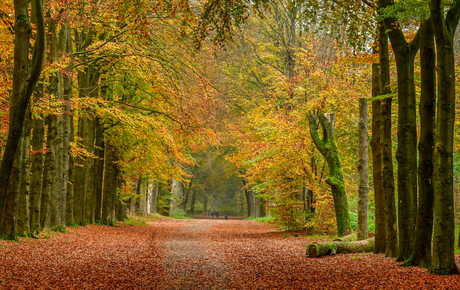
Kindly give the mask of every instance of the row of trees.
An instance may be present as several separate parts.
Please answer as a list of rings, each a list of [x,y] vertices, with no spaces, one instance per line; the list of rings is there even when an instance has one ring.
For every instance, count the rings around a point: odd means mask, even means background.
[[[147,3],[107,1],[45,1],[32,1],[32,12],[28,12],[28,1],[7,2],[2,8],[2,34],[15,33],[5,46],[12,53],[1,59],[5,79],[12,82],[13,92],[2,91],[3,101],[9,100],[10,105],[1,115],[9,115],[9,134],[4,147],[0,176],[3,185],[0,191],[1,231],[3,238],[15,239],[19,236],[37,236],[41,230],[64,231],[66,225],[97,223],[110,224],[125,217],[130,198],[140,196],[137,183],[152,184],[164,183],[163,187],[171,191],[171,179],[185,179],[184,164],[190,164],[193,159],[187,150],[196,150],[216,141],[213,129],[206,125],[218,104],[206,74],[213,69],[207,62],[206,48],[199,54],[189,50],[191,43],[186,30],[180,28],[180,20],[172,16],[172,8],[168,6],[152,6]],[[183,40],[172,47],[171,41],[182,36]],[[146,209],[142,200],[139,208]]]
[[[262,205],[289,228],[328,229],[335,223],[340,236],[351,230],[349,207],[359,209],[359,236],[365,239],[368,195],[365,168],[366,150],[366,99],[372,94],[372,162],[376,229],[376,251],[411,265],[429,267],[434,274],[451,274],[459,272],[454,260],[454,163],[455,79],[454,36],[460,13],[460,0],[447,4],[440,0],[395,2],[391,0],[359,1],[257,1],[253,3],[208,2],[198,19],[190,2],[152,4],[148,1],[81,1],[77,3],[62,1],[32,1],[32,12],[28,12],[28,1],[5,1],[2,10],[2,38],[10,54],[1,55],[3,78],[8,86],[2,87],[2,116],[9,115],[8,132],[0,172],[1,183],[9,185],[0,189],[1,229],[3,237],[15,239],[17,235],[36,236],[40,230],[64,230],[66,224],[112,223],[118,218],[123,218],[128,203],[142,213],[159,208],[165,212],[180,208],[194,213],[199,196],[205,212],[210,204],[219,206],[215,191],[235,206],[238,194],[246,200],[248,215],[263,214]],[[209,146],[222,149],[227,161],[209,157]],[[355,169],[359,151],[363,171],[359,177]],[[14,33],[15,46],[4,34]],[[361,146],[350,145],[357,143],[359,122]],[[264,18],[247,17],[264,12]],[[223,176],[229,180],[224,184],[218,180]],[[349,194],[359,189],[360,196]],[[419,124],[417,120],[417,101],[419,106]],[[392,139],[397,126],[396,143]],[[338,150],[347,153],[340,158]],[[364,51],[372,45],[372,53]]]

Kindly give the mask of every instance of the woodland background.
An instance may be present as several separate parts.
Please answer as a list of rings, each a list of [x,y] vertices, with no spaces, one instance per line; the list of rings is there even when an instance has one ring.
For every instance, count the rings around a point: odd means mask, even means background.
[[[0,198],[2,238],[15,239],[19,236],[38,237],[41,231],[65,231],[66,226],[100,223],[111,225],[126,218],[126,212],[142,214],[154,212],[172,216],[203,215],[216,208],[222,216],[271,217],[288,230],[304,230],[311,234],[329,234],[337,232],[342,235],[328,177],[332,169],[311,138],[311,114],[318,117],[323,113],[335,113],[334,138],[340,153],[349,224],[343,229],[358,230],[358,223],[376,233],[376,218],[389,216],[388,211],[377,213],[374,181],[375,163],[369,162],[369,190],[368,206],[358,194],[362,177],[358,174],[360,109],[367,108],[364,144],[372,141],[375,102],[390,103],[388,135],[386,152],[399,152],[399,160],[390,156],[392,186],[394,223],[409,206],[412,217],[410,234],[414,242],[417,200],[399,204],[403,175],[417,176],[417,167],[402,167],[400,125],[401,107],[413,108],[417,141],[423,133],[419,115],[415,115],[420,99],[414,99],[414,104],[401,104],[403,91],[418,96],[423,92],[423,63],[411,40],[421,40],[418,31],[435,11],[447,9],[457,27],[460,1],[284,1],[228,2],[146,1],[21,1],[0,0],[0,147],[3,151]],[[443,205],[456,221],[446,234],[453,251],[453,237],[460,224],[460,165],[459,120],[451,117],[452,126],[451,190],[446,190],[455,210]],[[402,58],[413,60],[413,88],[402,87],[397,60],[400,46],[413,50]],[[447,28],[452,46],[452,69],[458,72],[459,31]],[[384,50],[388,51],[388,80],[382,77]],[[398,259],[407,260],[413,252],[400,248]],[[406,42],[398,45],[391,29],[399,31]],[[357,218],[360,204],[365,207],[365,220]],[[440,273],[447,274],[456,271],[446,266]],[[364,154],[375,159],[370,145]],[[397,252],[389,253],[386,231],[387,255],[397,257]]]

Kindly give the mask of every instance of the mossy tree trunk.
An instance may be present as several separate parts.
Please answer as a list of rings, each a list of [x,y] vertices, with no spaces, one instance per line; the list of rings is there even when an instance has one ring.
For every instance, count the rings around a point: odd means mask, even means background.
[[[380,132],[382,179],[385,206],[385,227],[386,239],[385,256],[390,257],[397,257],[398,253],[397,226],[395,200],[395,187],[394,182],[393,161],[391,131],[392,123],[391,115],[392,97],[387,96],[381,100],[380,115]],[[391,93],[390,86],[389,52],[388,47],[388,37],[386,33],[385,27],[381,21],[379,24],[379,50],[380,72],[380,83],[381,95],[387,95]]]
[[[415,265],[429,269],[431,262],[431,245],[433,221],[433,204],[434,200],[433,177],[433,157],[435,114],[436,92],[435,53],[434,34],[431,19],[422,20],[420,31],[420,51],[421,73],[421,91],[419,108],[421,133],[418,147],[419,151],[418,181],[419,189],[419,198],[415,236],[413,253],[409,259],[404,262],[404,265],[409,266]]]
[[[374,187],[375,209],[375,242],[374,253],[385,253],[386,243],[385,214],[383,186],[381,171],[382,170],[381,161],[380,126],[380,120],[381,102],[378,98],[372,101],[372,131],[371,144],[373,160],[373,179]],[[378,63],[372,63],[372,96],[377,97],[380,93],[380,69]]]
[[[444,0],[430,0],[430,6],[436,44],[438,96],[433,159],[434,173],[434,209],[435,213],[433,233],[433,256],[430,271],[435,274],[447,275],[460,273],[454,258],[454,210],[453,187],[453,145],[455,114],[455,68],[453,44],[454,35],[460,16],[460,0],[453,1],[447,14],[444,11]]]
[[[334,132],[335,114],[329,114],[319,113],[317,118],[312,114],[309,115],[309,124],[311,137],[316,147],[325,158],[329,168],[329,176],[325,181],[331,188],[334,202],[336,217],[338,231],[338,235],[342,236],[350,233],[351,230],[347,196],[345,188],[345,184],[339,151],[334,136]],[[318,119],[323,131],[323,138],[319,138],[319,129],[317,119]]]

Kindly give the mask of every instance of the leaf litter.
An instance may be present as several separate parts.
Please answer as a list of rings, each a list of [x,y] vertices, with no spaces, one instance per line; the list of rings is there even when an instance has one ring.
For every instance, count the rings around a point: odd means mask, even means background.
[[[184,220],[162,219],[147,226],[126,226],[112,227],[92,225],[75,229],[70,227],[67,234],[57,233],[49,239],[34,240],[22,238],[20,242],[0,241],[0,289],[7,289],[460,289],[459,276],[438,276],[429,274],[426,269],[415,267],[401,267],[394,259],[372,254],[352,254],[331,256],[320,258],[309,258],[305,253],[307,244],[318,239],[307,239],[300,234],[296,237],[275,231],[273,226],[252,221],[230,220]],[[460,259],[456,256],[457,264]]]

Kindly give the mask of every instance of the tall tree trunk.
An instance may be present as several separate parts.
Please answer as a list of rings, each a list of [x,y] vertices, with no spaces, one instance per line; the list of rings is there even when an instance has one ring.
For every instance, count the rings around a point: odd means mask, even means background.
[[[387,97],[381,100],[380,121],[380,137],[381,151],[382,181],[385,205],[385,223],[386,241],[385,256],[390,257],[397,257],[398,254],[396,214],[394,186],[393,161],[392,149],[391,130],[392,125],[391,114],[392,97]],[[379,24],[379,50],[380,72],[380,82],[381,94],[384,95],[391,93],[390,86],[389,52],[388,49],[388,38],[384,25],[381,21]]]
[[[96,175],[95,181],[96,185],[95,192],[96,192],[95,207],[95,219],[96,223],[102,222],[102,199],[103,183],[104,161],[104,142],[101,122],[99,118],[96,118],[96,131],[95,150],[97,159],[95,159]]]
[[[49,217],[47,218],[49,221],[49,228],[54,231],[59,230],[60,222],[60,215],[61,211],[60,207],[61,203],[60,196],[61,198],[60,189],[61,182],[60,165],[60,143],[61,139],[59,135],[61,132],[58,128],[58,116],[53,114],[48,116],[48,147],[51,149],[52,156],[44,162],[52,162],[53,164],[48,163],[49,177],[53,180],[50,181],[51,187],[49,188],[50,202]],[[48,26],[48,34],[50,35],[49,44],[49,51],[48,60],[50,63],[57,62],[58,58],[58,43],[57,30],[55,20],[51,20],[51,15],[48,15],[49,19]],[[57,101],[57,99],[53,99],[58,97],[60,92],[61,81],[58,73],[50,74],[49,81],[48,91],[53,101]]]
[[[433,217],[433,205],[434,199],[433,182],[433,157],[435,114],[436,92],[435,53],[434,34],[431,19],[422,20],[420,31],[420,51],[421,73],[421,91],[419,108],[420,116],[420,125],[421,129],[419,145],[419,162],[418,171],[419,199],[415,237],[414,244],[414,250],[411,256],[403,265],[410,266],[415,265],[429,269],[431,262],[431,248]]]
[[[331,187],[334,203],[336,218],[338,232],[338,236],[342,236],[350,233],[351,231],[347,196],[340,156],[337,144],[334,137],[334,132],[335,114],[329,114],[319,113],[318,118],[323,130],[323,138],[319,137],[317,118],[312,114],[309,115],[309,122],[310,134],[315,146],[325,158],[328,164],[329,170],[329,177],[324,181]]]
[[[155,187],[152,194],[152,198],[150,206],[150,213],[156,213],[158,212],[157,207],[158,203],[159,187],[159,183],[158,180],[155,184]]]
[[[30,180],[30,141],[32,125],[30,108],[25,117],[23,136],[22,147],[22,158],[21,179],[20,177],[21,182],[19,194],[18,215],[18,229],[17,231],[19,236],[30,237]]]
[[[11,178],[8,189],[7,194],[7,199],[5,204],[5,208],[2,223],[2,230],[1,237],[2,239],[18,241],[17,236],[18,205],[19,199],[19,195],[21,179],[22,155],[22,137],[18,149],[15,156],[12,171],[10,177]]]
[[[40,213],[43,179],[43,168],[44,154],[43,147],[44,149],[45,123],[42,114],[39,117],[33,120],[33,126],[32,149],[33,152],[31,164],[31,177],[30,200],[30,228],[32,237],[38,238],[40,230]],[[37,98],[39,99],[43,97],[43,86],[40,86],[36,93]]]
[[[194,189],[192,192],[191,202],[191,206],[190,211],[192,216],[193,215],[195,214],[195,210],[196,196],[196,192]]]
[[[55,132],[55,127],[53,123],[55,119],[50,116],[49,115],[46,119],[48,130],[47,134],[46,151],[44,165],[43,188],[41,203],[40,218],[40,225],[42,230],[50,231],[50,220],[51,202],[53,190],[54,177],[55,167],[55,155],[54,142],[56,133]]]
[[[459,270],[454,260],[454,213],[453,184],[453,146],[455,111],[455,68],[453,44],[453,38],[459,20],[460,0],[454,0],[447,14],[444,13],[444,0],[430,0],[430,6],[436,43],[438,96],[434,146],[433,166],[434,188],[434,209],[435,213],[433,233],[433,257],[430,272],[443,275],[458,274]]]
[[[243,185],[245,187],[244,192],[247,204],[247,216],[250,217],[252,213],[251,208],[251,200],[250,193],[249,189],[246,188],[247,183],[245,179],[242,179]]]
[[[359,138],[358,142],[359,154],[358,166],[359,180],[359,189],[358,212],[358,230],[357,234],[358,240],[363,240],[368,238],[368,215],[369,193],[369,178],[368,155],[368,128],[367,124],[368,120],[368,113],[367,102],[365,98],[361,98],[359,101],[359,120],[358,131]]]
[[[375,242],[374,253],[385,253],[386,243],[385,214],[385,207],[382,177],[382,164],[381,166],[382,159],[381,155],[380,130],[381,121],[380,117],[381,111],[381,101],[377,99],[372,101],[372,135],[371,144],[373,160],[373,178],[374,186],[375,208]],[[378,63],[373,63],[372,68],[372,96],[377,97],[380,93],[380,71]]]
[[[70,154],[71,142],[73,142],[74,137],[73,118],[73,113],[70,107],[70,104],[72,92],[72,76],[64,73],[63,78],[64,93],[63,91],[64,103],[63,128],[63,143],[64,153],[63,157],[64,163],[64,192],[66,195],[62,200],[66,202],[62,206],[63,213],[62,216],[63,221],[68,225],[74,225],[75,221],[73,217],[73,177],[74,165],[73,158]],[[69,26],[64,26],[67,35],[66,40],[66,52],[69,53],[73,52]]]
[[[116,151],[117,149],[110,144],[111,143],[106,142],[105,156],[104,161],[105,165],[104,176],[103,195],[102,212],[102,220],[103,224],[109,225],[113,225],[116,221],[115,211],[115,207],[117,202],[117,181],[119,170],[116,163],[118,159],[117,160]]]
[[[396,157],[398,164],[398,219],[399,241],[399,253],[397,261],[403,261],[409,258],[412,254],[414,242],[417,205],[417,154],[416,109],[416,99],[414,75],[414,64],[415,56],[418,51],[420,42],[418,33],[410,43],[407,42],[404,35],[399,26],[397,19],[393,17],[386,17],[385,23],[395,56],[397,69],[398,97],[398,147],[396,153]],[[393,5],[393,0],[380,0],[382,7],[389,7]]]
[[[10,107],[10,120],[7,141],[1,162],[0,171],[0,205],[0,221],[3,220],[3,215],[5,208],[6,200],[14,199],[14,197],[8,197],[7,192],[14,161],[20,140],[23,128],[24,118],[29,101],[39,77],[42,69],[45,56],[45,27],[42,0],[31,0],[32,14],[36,28],[34,52],[30,67],[29,62],[29,45],[31,34],[31,27],[29,21],[29,10],[28,12],[29,1],[23,0],[14,0],[15,30],[13,80],[13,87],[11,99],[15,100],[15,104]]]
[[[75,157],[71,156],[69,151],[69,158],[68,181],[68,187],[66,201],[66,225],[73,225],[77,224],[74,218],[74,198],[75,178]],[[74,128],[73,115],[70,111],[66,124],[67,122],[70,127],[69,148],[70,150],[70,142],[74,142]]]
[[[73,158],[74,165],[72,170],[73,176],[73,215],[75,223],[80,225],[84,225],[84,190],[85,186],[84,163],[85,159],[79,156]],[[83,116],[79,116],[78,123],[77,140],[82,140],[85,135],[87,118]]]

